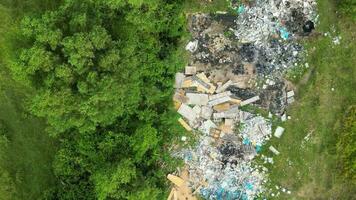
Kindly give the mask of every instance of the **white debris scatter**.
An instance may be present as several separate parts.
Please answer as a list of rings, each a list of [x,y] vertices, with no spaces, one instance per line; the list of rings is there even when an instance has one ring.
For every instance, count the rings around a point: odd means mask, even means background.
[[[340,45],[341,43],[341,36],[338,36],[334,37],[332,42],[333,42],[334,45]]]
[[[198,46],[198,40],[194,40],[196,41],[192,41],[188,43],[185,49],[193,53],[194,52],[197,50]]]
[[[280,153],[275,147],[271,146],[270,145],[269,150],[275,154],[275,155],[279,155]]]
[[[241,138],[243,138],[243,142],[246,144],[250,144],[262,146],[264,143],[264,141],[270,139],[271,133],[271,123],[264,118],[260,116],[257,116],[253,117],[243,121],[243,127],[240,133]]]
[[[175,106],[181,117],[178,121],[186,130],[197,136],[198,140],[196,146],[175,150],[173,155],[183,158],[186,164],[189,174],[188,186],[205,199],[214,200],[233,199],[252,200],[260,197],[264,198],[264,193],[269,193],[273,196],[279,196],[281,192],[290,194],[290,190],[278,186],[277,191],[266,190],[265,185],[268,181],[268,170],[265,166],[255,164],[252,160],[259,154],[266,143],[272,136],[272,120],[274,116],[279,117],[284,121],[291,118],[285,114],[286,106],[294,101],[295,93],[283,79],[285,69],[292,67],[299,67],[304,55],[302,45],[298,44],[298,38],[308,36],[313,30],[317,20],[315,0],[255,0],[254,3],[244,4],[239,1],[232,1],[231,6],[239,15],[219,14],[214,18],[206,14],[197,14],[192,17],[190,28],[193,39],[187,44],[186,49],[192,56],[188,66],[184,69],[184,73],[177,73],[175,83],[176,92],[174,96]],[[269,150],[275,155],[271,157],[261,155],[262,161],[267,164],[274,164],[273,157],[281,154],[275,147],[269,146]],[[251,106],[269,110],[268,118],[244,110]],[[273,135],[279,139],[284,132],[284,128],[278,127]],[[181,141],[187,141],[188,137],[182,136]],[[227,19],[227,23],[218,24],[222,21]],[[310,64],[306,63],[304,67],[308,68]],[[225,32],[215,32],[223,29]],[[230,34],[224,33],[228,30]]]
[[[278,126],[275,131],[274,136],[278,138],[280,138],[284,132],[285,129],[282,127]]]

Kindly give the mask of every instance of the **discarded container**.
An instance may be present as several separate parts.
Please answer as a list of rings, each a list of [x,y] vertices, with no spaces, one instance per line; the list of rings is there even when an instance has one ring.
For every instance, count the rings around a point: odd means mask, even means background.
[[[275,131],[274,136],[278,138],[280,138],[284,132],[286,130],[282,127],[278,126]]]

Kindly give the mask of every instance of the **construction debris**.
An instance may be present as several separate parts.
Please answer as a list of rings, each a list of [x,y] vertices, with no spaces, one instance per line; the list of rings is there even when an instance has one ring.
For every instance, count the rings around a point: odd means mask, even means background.
[[[264,184],[267,180],[267,170],[262,166],[252,164],[254,158],[259,155],[263,147],[272,136],[272,120],[273,116],[281,117],[282,121],[287,120],[286,107],[294,101],[295,94],[292,86],[283,76],[286,71],[294,67],[298,67],[298,63],[303,62],[304,52],[302,45],[298,44],[298,39],[309,35],[315,28],[317,20],[315,0],[256,0],[252,1],[231,1],[231,6],[239,16],[219,13],[214,15],[202,14],[194,14],[189,17],[189,28],[193,39],[187,44],[186,49],[191,52],[191,58],[183,73],[177,73],[175,83],[176,92],[173,98],[178,112],[183,117],[178,121],[185,129],[198,135],[197,146],[178,150],[172,154],[184,159],[190,176],[181,187],[185,186],[206,199],[236,199],[251,200],[260,197],[265,190]],[[244,111],[247,105],[254,106],[270,111],[269,119],[256,114]],[[284,132],[284,127],[277,127],[274,136],[280,138]],[[269,145],[269,150],[277,156],[281,153],[274,147]],[[273,158],[261,156],[265,163],[273,164]]]
[[[241,102],[241,106],[244,106],[255,102],[261,99],[260,98],[259,96],[254,96],[256,97],[253,97],[244,101]]]
[[[190,131],[188,132],[192,131],[192,128],[183,120],[185,119],[179,118],[178,120],[181,125],[188,131]]]
[[[197,71],[196,68],[197,67],[187,66],[185,68],[185,74],[188,75],[192,75],[196,74]]]
[[[167,179],[171,181],[173,184],[172,190],[171,191],[167,199],[168,200],[197,200],[197,199],[193,194],[193,193],[187,184],[188,182],[189,177],[189,173],[186,169],[181,173],[181,177],[170,174],[167,177]]]
[[[179,115],[180,114],[190,122],[190,124],[194,124],[195,123],[198,116],[197,115],[193,110],[192,108],[185,104],[182,104],[178,110]]]
[[[187,104],[194,105],[207,105],[209,100],[209,96],[207,94],[193,93],[187,93],[186,96],[188,99],[188,100]]]

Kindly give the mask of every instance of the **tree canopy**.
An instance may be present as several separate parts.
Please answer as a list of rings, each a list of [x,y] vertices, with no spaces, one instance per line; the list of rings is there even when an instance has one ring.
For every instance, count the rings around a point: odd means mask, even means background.
[[[53,164],[55,174],[58,179],[57,187],[47,192],[45,198],[52,199],[161,199],[164,192],[165,183],[164,174],[175,165],[170,165],[163,147],[181,130],[175,126],[175,114],[171,107],[171,96],[174,74],[182,65],[177,48],[179,40],[183,33],[184,17],[181,11],[181,1],[159,0],[64,0],[58,8],[37,16],[26,16],[21,22],[21,32],[27,44],[19,50],[18,58],[12,66],[12,71],[20,81],[33,87],[37,92],[29,101],[29,108],[32,113],[47,120],[49,134],[60,140],[60,147]]]

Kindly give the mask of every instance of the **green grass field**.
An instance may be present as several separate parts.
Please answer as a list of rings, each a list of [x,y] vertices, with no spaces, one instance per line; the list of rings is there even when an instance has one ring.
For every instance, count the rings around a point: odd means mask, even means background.
[[[353,199],[356,195],[355,185],[349,183],[341,178],[336,153],[336,146],[338,135],[341,131],[340,122],[347,108],[356,103],[356,95],[355,91],[356,83],[356,41],[356,25],[347,19],[336,16],[334,1],[322,0],[319,3],[320,24],[316,30],[321,33],[330,32],[333,37],[338,36],[342,37],[340,45],[333,45],[331,37],[318,36],[305,42],[309,53],[307,61],[311,67],[298,86],[297,100],[287,113],[293,118],[283,124],[286,130],[281,139],[273,139],[270,143],[282,153],[278,156],[274,156],[275,163],[268,166],[272,183],[271,188],[275,188],[275,185],[286,187],[292,191],[291,195],[282,195],[275,199]],[[267,150],[266,154],[272,156]]]

